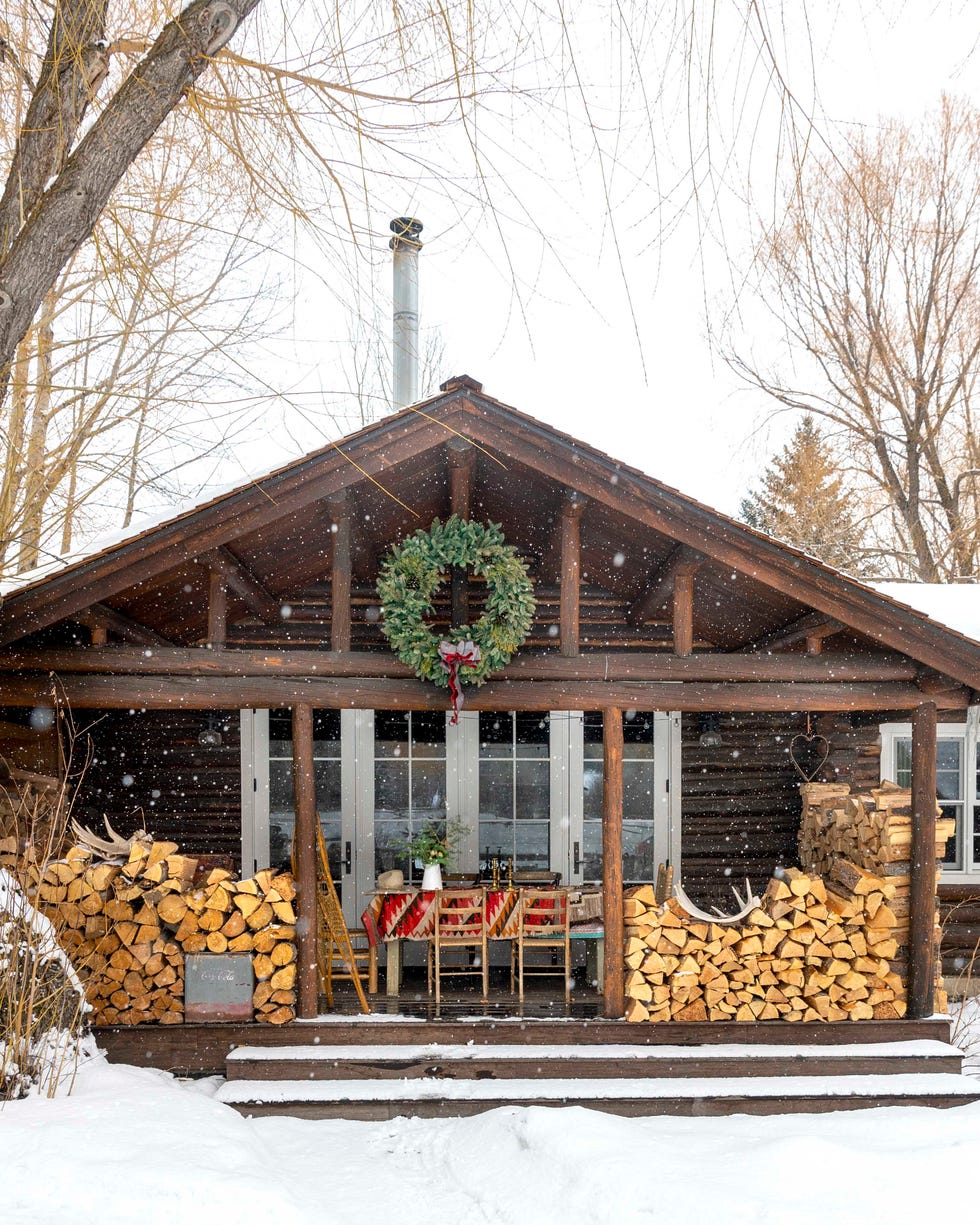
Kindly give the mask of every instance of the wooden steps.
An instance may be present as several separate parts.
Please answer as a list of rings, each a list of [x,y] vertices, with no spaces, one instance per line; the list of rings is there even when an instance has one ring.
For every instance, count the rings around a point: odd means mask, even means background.
[[[216,1098],[245,1115],[288,1115],[304,1118],[388,1119],[399,1116],[444,1117],[471,1115],[506,1105],[581,1106],[626,1116],[820,1112],[886,1105],[950,1106],[980,1100],[980,1081],[961,1075],[961,1053],[950,1045],[947,1021],[809,1026],[783,1025],[632,1025],[563,1021],[437,1022],[373,1019],[361,1023],[338,1020],[289,1027],[293,1042],[263,1038],[227,1052],[225,1081]]]
[[[851,1076],[961,1072],[961,1053],[949,1044],[928,1040],[893,1043],[799,1047],[725,1044],[698,1046],[637,1046],[612,1044],[587,1046],[503,1045],[307,1045],[279,1048],[248,1046],[230,1052],[226,1061],[227,1081],[293,1081],[399,1079],[487,1080],[701,1078],[758,1076]]]
[[[700,1078],[496,1080],[446,1080],[442,1079],[294,1081],[227,1081],[215,1097],[245,1116],[283,1115],[314,1119],[383,1120],[407,1115],[417,1117],[455,1117],[475,1114],[505,1106],[579,1106],[625,1116],[681,1115],[692,1116],[823,1112],[891,1105],[948,1107],[980,1100],[980,1082],[953,1073],[878,1075],[874,1076]]]

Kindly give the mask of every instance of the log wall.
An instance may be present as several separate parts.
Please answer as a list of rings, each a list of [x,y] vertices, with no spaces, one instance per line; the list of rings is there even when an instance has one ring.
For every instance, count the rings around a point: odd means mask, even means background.
[[[789,746],[793,736],[805,730],[805,716],[758,713],[722,714],[721,720],[722,745],[713,749],[700,746],[698,716],[685,714],[682,723],[682,871],[685,892],[702,908],[717,906],[730,911],[733,884],[742,889],[746,875],[760,889],[776,867],[797,863],[797,836],[801,818],[800,777],[790,761]],[[832,752],[817,779],[846,782],[857,790],[875,786],[879,780],[880,742],[877,720],[828,714],[815,720],[812,728],[829,739]]]
[[[240,866],[241,837],[240,728],[238,711],[216,713],[215,722],[223,737],[221,747],[202,747],[197,738],[208,722],[205,713],[191,711],[85,712],[78,725],[92,737],[92,757],[78,796],[76,816],[96,830],[105,814],[120,833],[129,837],[144,819],[147,827],[155,836],[178,843],[184,853],[197,856],[208,854],[229,857],[237,870]]]

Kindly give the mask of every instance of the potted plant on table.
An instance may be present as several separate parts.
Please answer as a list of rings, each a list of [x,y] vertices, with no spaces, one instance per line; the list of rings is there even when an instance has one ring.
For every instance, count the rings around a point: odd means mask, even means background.
[[[426,891],[442,889],[442,870],[458,849],[468,828],[459,821],[452,821],[443,825],[430,822],[415,834],[406,845],[411,860],[421,862],[423,869],[421,888]]]

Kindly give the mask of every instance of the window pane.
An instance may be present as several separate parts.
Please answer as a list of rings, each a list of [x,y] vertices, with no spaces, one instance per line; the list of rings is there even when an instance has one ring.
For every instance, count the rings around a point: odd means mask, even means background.
[[[974,864],[980,864],[980,804],[976,804],[973,809],[973,856]]]
[[[601,763],[586,762],[583,771],[583,811],[586,820],[593,819],[601,819],[602,811],[602,793],[603,773]]]
[[[479,804],[482,824],[485,814],[488,819],[494,817],[511,820],[513,816],[513,768],[510,762],[488,761],[481,761],[479,775]]]
[[[444,822],[446,818],[445,765],[443,761],[413,761],[411,790],[413,825],[417,830],[429,822],[438,821]]]
[[[515,716],[515,734],[518,758],[526,759],[531,757],[548,759],[550,752],[550,718],[549,714],[529,713],[520,713]]]
[[[582,872],[584,882],[593,882],[600,881],[602,877],[602,832],[601,821],[586,821],[584,827]]]
[[[603,757],[603,742],[602,715],[598,712],[586,712],[584,718],[584,756],[586,760],[596,760],[601,761]]]
[[[898,786],[907,787],[911,786],[911,738],[896,738],[895,745],[896,776],[895,781]]]
[[[652,760],[653,752],[654,723],[652,713],[637,713],[624,718],[623,726],[624,744],[624,760],[644,758]]]
[[[375,764],[375,809],[393,813],[403,814],[407,816],[409,804],[408,781],[408,762],[381,761]]]
[[[270,761],[270,810],[274,812],[287,811],[292,812],[293,806],[293,779],[292,766],[291,761]]]
[[[624,819],[632,817],[637,818],[643,817],[652,819],[653,805],[653,765],[652,761],[623,761],[623,809]]]
[[[387,818],[375,819],[375,873],[399,868],[404,872],[406,881],[411,879],[411,868],[404,848],[409,839],[409,830],[407,821]]]
[[[519,821],[537,819],[547,821],[550,815],[550,763],[546,761],[517,761],[516,766],[516,816]]]
[[[516,868],[520,870],[538,869],[547,870],[549,866],[549,830],[547,821],[540,822],[521,822],[516,827]]]
[[[316,801],[322,819],[328,812],[339,817],[341,808],[341,764],[339,760],[314,761],[314,770]]]
[[[510,820],[501,820],[490,817],[486,818],[481,814],[479,828],[481,855],[486,869],[487,861],[494,856],[508,858],[514,856],[514,823]]]
[[[512,714],[497,712],[481,712],[479,716],[480,758],[511,758],[513,754],[514,726]]]
[[[961,741],[957,739],[937,739],[937,771],[952,771],[959,774],[960,768],[960,759]]]
[[[653,822],[623,822],[623,874],[625,882],[650,882],[655,880],[656,866],[653,861],[654,855]]]
[[[380,757],[398,757],[407,758],[408,754],[409,720],[406,712],[378,711],[375,715],[375,756]]]
[[[446,715],[441,712],[413,712],[411,716],[411,740],[413,757],[446,758]]]
[[[962,804],[941,804],[943,817],[950,818],[956,821],[956,833],[946,842],[946,852],[942,860],[943,865],[959,870],[963,869],[961,838],[963,806]]]

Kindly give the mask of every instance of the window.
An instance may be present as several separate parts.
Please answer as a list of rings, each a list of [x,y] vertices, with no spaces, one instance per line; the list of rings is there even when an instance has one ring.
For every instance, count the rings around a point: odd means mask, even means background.
[[[978,740],[976,718],[961,724],[940,724],[937,731],[936,776],[938,797],[944,816],[955,820],[955,834],[948,840],[943,860],[945,881],[980,877],[980,744]],[[882,740],[881,777],[904,787],[911,786],[911,724],[887,724],[881,726]]]
[[[406,844],[429,824],[444,826],[447,816],[446,760],[447,756],[445,712],[419,712],[377,711],[375,715],[374,814],[375,872],[401,867],[407,881],[417,881],[422,875],[405,851]]]
[[[512,859],[517,870],[548,870],[550,862],[551,795],[550,791],[551,721],[548,713],[482,712],[479,716],[479,803],[478,844],[482,861],[494,856]]]
[[[274,866],[289,865],[295,820],[293,789],[292,730],[290,710],[273,710],[269,717],[269,863]],[[317,709],[314,713],[314,769],[317,809],[335,879],[339,879],[341,854],[341,719],[339,711]]]

